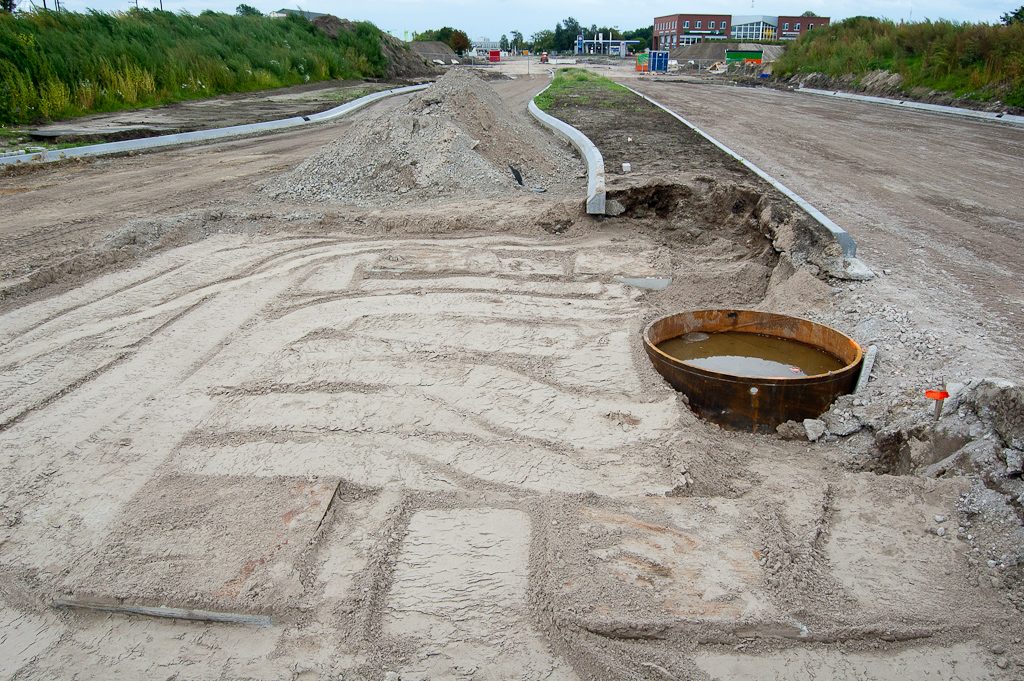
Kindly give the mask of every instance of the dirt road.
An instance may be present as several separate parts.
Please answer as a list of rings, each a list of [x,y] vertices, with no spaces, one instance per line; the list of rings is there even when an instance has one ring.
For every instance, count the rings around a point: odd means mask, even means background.
[[[58,267],[73,256],[90,252],[110,233],[132,221],[159,215],[178,215],[203,211],[213,214],[227,210],[239,210],[252,189],[252,183],[270,173],[278,173],[301,160],[337,135],[338,129],[351,124],[345,121],[296,133],[171,150],[160,153],[157,159],[141,155],[133,158],[106,159],[86,164],[39,170],[6,180],[3,191],[5,210],[10,217],[1,226],[6,287],[24,284],[28,276],[50,267]]]
[[[0,178],[7,218],[0,229],[0,254],[13,265],[0,330],[0,679],[122,678],[415,680],[750,679],[1015,679],[1024,665],[1023,534],[1015,509],[1024,427],[1013,386],[976,380],[993,340],[979,332],[959,342],[964,355],[933,347],[905,295],[939,298],[939,290],[903,290],[917,255],[890,259],[894,275],[862,283],[833,280],[777,245],[790,221],[783,206],[732,162],[699,154],[676,169],[657,147],[674,131],[631,149],[638,173],[616,177],[618,191],[635,201],[615,220],[585,216],[580,195],[516,189],[500,202],[470,196],[424,208],[409,167],[392,169],[415,187],[370,207],[272,197],[263,187],[282,177],[301,182],[300,164],[374,115],[397,116],[401,101],[365,110],[353,123],[85,165],[49,168]],[[881,348],[874,381],[824,414],[818,438],[728,432],[696,418],[650,366],[637,340],[647,320],[697,303],[769,309],[821,319]],[[545,133],[527,122],[524,103],[548,82],[545,77],[495,82],[495,89],[538,146]],[[952,368],[964,374],[937,425],[918,385]],[[396,127],[420,134],[451,129],[424,123],[445,104],[426,93]],[[601,121],[624,140],[635,119],[594,102],[583,122]],[[463,90],[455,97],[481,127],[501,128],[502,117]],[[139,607],[185,610],[199,622],[130,613]],[[629,276],[672,281],[653,292],[622,283]],[[210,615],[270,618],[270,625],[210,622]],[[676,200],[661,218],[641,198]],[[678,215],[686,196],[705,207],[702,215]]]
[[[630,78],[622,81],[659,101],[787,185],[847,230],[859,245],[858,256],[876,271],[891,270],[887,297],[914,312],[920,326],[930,328],[944,342],[956,342],[983,329],[984,338],[967,371],[1020,378],[1024,375],[1024,270],[1019,263],[1024,231],[1024,178],[1011,170],[1024,155],[1024,129],[963,118],[899,110],[856,102],[836,102],[823,97],[771,90],[682,83],[662,83]]]

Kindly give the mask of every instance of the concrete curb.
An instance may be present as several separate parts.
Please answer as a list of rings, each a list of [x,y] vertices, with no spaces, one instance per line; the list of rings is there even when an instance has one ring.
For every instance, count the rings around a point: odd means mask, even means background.
[[[552,130],[555,134],[571,143],[580,153],[583,157],[588,169],[588,188],[586,205],[588,214],[605,214],[606,208],[606,195],[603,157],[597,148],[583,133],[560,120],[549,115],[540,110],[531,98],[528,107],[530,113],[542,124]]]
[[[234,126],[209,130],[180,133],[140,139],[83,146],[56,151],[45,151],[0,158],[0,164],[39,163],[51,162],[71,158],[87,158],[136,151],[150,150],[270,132],[303,126],[331,120],[351,113],[383,98],[425,89],[428,85],[415,85],[378,92],[352,101],[324,112],[301,117],[294,117],[260,123]]]
[[[976,111],[969,109],[904,100],[898,100],[873,96],[808,88],[797,88],[795,92],[825,96],[908,109],[912,109],[934,113],[974,118],[1021,127],[1024,127],[1024,116],[1009,114]]]
[[[757,175],[766,181],[793,201],[831,233],[842,249],[847,278],[857,280],[868,280],[875,276],[867,266],[856,258],[857,245],[849,234],[811,204],[756,166],[685,119],[653,99],[627,86],[627,89],[662,109],[729,155],[737,160]]]

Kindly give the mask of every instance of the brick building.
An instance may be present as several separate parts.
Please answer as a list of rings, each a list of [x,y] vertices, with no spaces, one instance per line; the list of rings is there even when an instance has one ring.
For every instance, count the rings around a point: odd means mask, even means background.
[[[830,17],[778,16],[778,35],[779,39],[794,39],[802,35],[808,31],[816,27],[828,26],[830,23]]]
[[[728,39],[731,20],[730,15],[677,14],[654,18],[653,44],[652,48],[656,50],[668,50],[679,46],[697,43],[705,40]]]
[[[728,15],[674,14],[654,18],[652,50],[666,50],[707,40],[721,40],[728,39],[749,42],[794,39],[814,28],[829,25],[830,17],[769,16],[759,15],[732,16]]]

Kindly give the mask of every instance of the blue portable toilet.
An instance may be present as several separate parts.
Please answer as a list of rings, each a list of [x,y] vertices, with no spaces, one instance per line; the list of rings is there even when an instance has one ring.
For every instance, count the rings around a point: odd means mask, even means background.
[[[649,71],[656,72],[667,72],[668,68],[669,51],[651,51],[649,61]]]

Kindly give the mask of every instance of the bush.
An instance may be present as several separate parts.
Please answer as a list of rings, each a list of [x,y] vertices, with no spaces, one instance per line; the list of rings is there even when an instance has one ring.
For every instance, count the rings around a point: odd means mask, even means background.
[[[0,124],[22,123],[38,119],[161,104],[173,101],[336,78],[382,77],[387,63],[380,46],[381,32],[373,25],[362,21],[332,38],[297,14],[278,19],[250,15],[237,16],[206,11],[198,16],[144,9],[113,13],[90,11],[84,14],[36,9],[16,16],[0,12]]]
[[[856,17],[809,32],[788,46],[782,56],[775,62],[773,71],[776,77],[787,77],[800,73],[822,72],[835,77],[882,69],[901,74],[903,87],[921,86],[984,99],[996,97],[1007,103],[1019,106],[1024,105],[1024,24],[998,25],[960,23],[941,20],[935,22],[899,23],[867,17]]]

